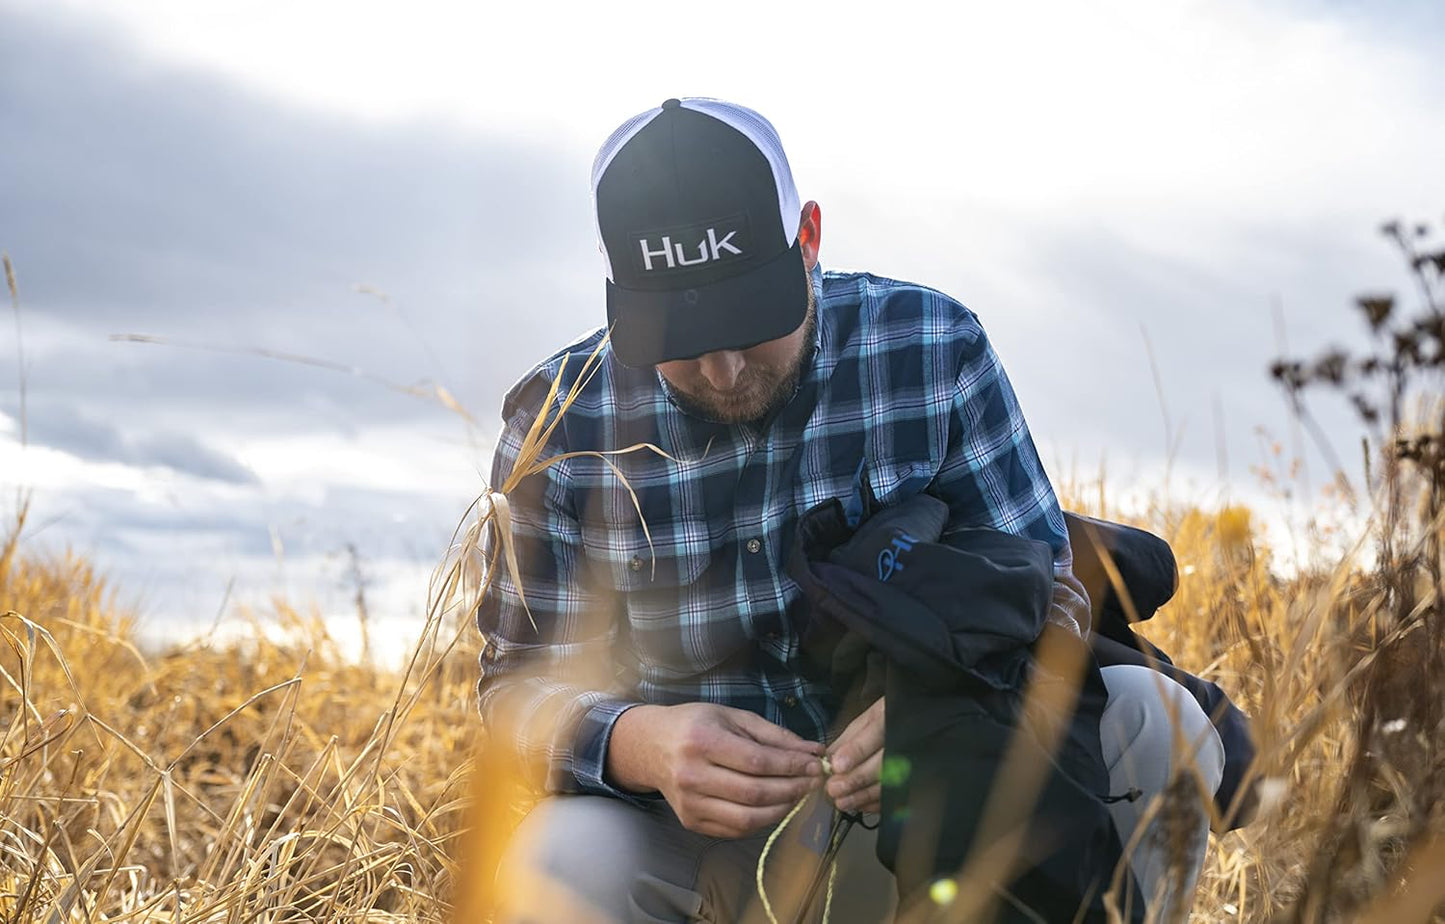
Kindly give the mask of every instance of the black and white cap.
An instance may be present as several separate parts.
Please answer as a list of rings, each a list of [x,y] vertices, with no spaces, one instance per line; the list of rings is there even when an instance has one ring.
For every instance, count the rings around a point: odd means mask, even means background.
[[[605,261],[607,308],[614,354],[624,365],[638,367],[692,357],[720,349],[741,349],[787,335],[804,323],[808,283],[798,236],[801,206],[785,154],[773,125],[751,109],[717,99],[672,99],[627,121],[604,143],[593,165],[592,186],[600,246]]]

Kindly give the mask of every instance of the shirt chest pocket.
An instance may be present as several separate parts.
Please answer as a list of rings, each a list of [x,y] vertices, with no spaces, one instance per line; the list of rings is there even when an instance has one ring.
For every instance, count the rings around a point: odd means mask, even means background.
[[[711,549],[705,535],[693,537],[683,530],[660,524],[652,527],[651,537],[640,528],[584,530],[584,544],[590,578],[602,589],[633,595],[644,595],[650,592],[673,592],[696,583],[711,562]]]
[[[611,598],[625,620],[628,649],[637,660],[641,673],[655,680],[688,678],[720,660],[719,651],[729,651],[734,647],[729,640],[741,629],[717,628],[708,620],[718,602],[716,583],[727,583],[725,562],[714,559],[708,544],[677,530],[654,528],[650,545],[641,530],[615,530],[586,543],[589,571],[597,594]]]

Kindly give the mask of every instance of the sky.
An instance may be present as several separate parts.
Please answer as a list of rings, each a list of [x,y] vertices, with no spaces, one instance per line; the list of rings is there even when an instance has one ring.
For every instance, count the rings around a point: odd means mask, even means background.
[[[109,576],[152,638],[168,638],[280,595],[347,621],[359,572],[374,616],[398,634],[420,625],[427,575],[488,473],[502,394],[539,359],[603,319],[602,274],[588,198],[591,156],[616,124],[672,95],[733,98],[766,114],[782,134],[802,196],[822,205],[824,267],[860,269],[937,286],[975,309],[996,345],[1055,481],[1106,479],[1115,496],[1163,484],[1181,500],[1274,504],[1255,472],[1273,441],[1302,456],[1317,487],[1329,464],[1293,424],[1265,369],[1273,357],[1362,342],[1354,295],[1407,288],[1400,262],[1376,229],[1387,218],[1438,222],[1445,213],[1445,15],[1437,3],[1177,2],[819,6],[768,4],[508,4],[0,0],[0,246],[15,262],[21,307],[0,322],[0,517],[30,491],[29,548],[85,553]],[[1357,453],[1358,426],[1326,400],[1318,417],[1347,466]],[[441,385],[473,418],[415,394]]]

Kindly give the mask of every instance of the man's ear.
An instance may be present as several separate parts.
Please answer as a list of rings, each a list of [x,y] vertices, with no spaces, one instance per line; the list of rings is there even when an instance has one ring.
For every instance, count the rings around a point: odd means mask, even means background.
[[[818,262],[821,237],[821,211],[817,202],[810,200],[802,206],[798,236],[806,269],[811,272]]]

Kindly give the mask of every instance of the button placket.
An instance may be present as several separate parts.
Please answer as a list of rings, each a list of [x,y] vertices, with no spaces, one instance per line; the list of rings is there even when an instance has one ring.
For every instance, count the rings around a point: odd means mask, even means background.
[[[736,537],[737,545],[733,546],[741,587],[737,605],[746,631],[751,638],[760,639],[766,627],[757,622],[766,610],[763,600],[757,598],[753,590],[761,585],[767,565],[758,554],[763,549],[757,535],[748,538]],[[744,451],[734,489],[736,497],[762,497],[766,487],[766,461],[759,458],[760,438],[750,428],[742,426],[740,435]],[[762,529],[762,521],[750,522],[753,517],[739,517],[733,522],[742,534],[756,533]]]

